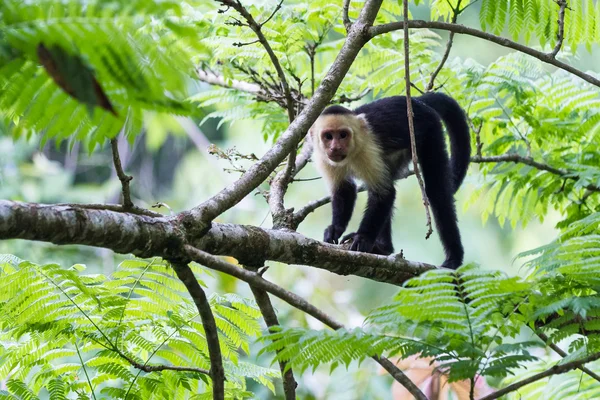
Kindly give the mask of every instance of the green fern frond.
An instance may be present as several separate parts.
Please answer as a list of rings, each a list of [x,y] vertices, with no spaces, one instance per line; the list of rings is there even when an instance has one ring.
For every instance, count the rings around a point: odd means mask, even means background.
[[[115,136],[127,121],[128,127],[134,128],[141,125],[141,110],[150,110],[189,115],[193,110],[190,104],[173,96],[183,97],[194,66],[191,60],[207,50],[201,43],[201,31],[185,29],[190,23],[183,18],[181,3],[160,1],[136,1],[131,4],[119,1],[94,1],[84,3],[72,0],[63,1],[25,2],[13,0],[3,0],[0,15],[0,45],[10,47],[15,55],[0,71],[0,110],[10,115],[13,121],[18,121],[15,133],[22,134],[32,131],[44,133],[46,139],[53,138],[62,139],[71,136],[86,140],[90,149]],[[44,69],[40,67],[36,49],[41,42],[47,47],[54,46],[81,59],[95,76],[116,110],[118,118],[98,109],[89,113],[83,105],[67,95],[52,80]],[[129,135],[137,135],[137,131],[128,131]]]
[[[124,261],[111,277],[83,274],[85,267],[78,264],[67,270],[55,264],[39,265],[25,261],[13,264],[5,263],[1,265],[2,289],[0,296],[0,340],[7,345],[2,348],[3,362],[0,366],[0,379],[12,378],[8,392],[21,398],[33,398],[46,388],[58,398],[70,398],[75,392],[90,395],[90,388],[83,374],[84,368],[97,392],[120,396],[126,393],[113,389],[115,380],[128,387],[140,398],[153,398],[173,392],[173,386],[184,396],[205,391],[210,385],[202,374],[173,371],[154,372],[142,375],[124,358],[123,354],[140,364],[163,364],[210,369],[206,338],[196,308],[168,263],[160,259]],[[251,379],[273,391],[275,371],[239,362],[239,350],[249,353],[251,337],[260,333],[259,311],[254,302],[235,295],[211,296],[211,303],[217,322],[230,391],[244,391],[246,386],[245,379]],[[81,352],[84,365],[71,362]],[[194,267],[195,273],[202,273],[202,269]],[[3,257],[8,261],[15,261],[13,257]],[[72,346],[77,342],[77,352]]]

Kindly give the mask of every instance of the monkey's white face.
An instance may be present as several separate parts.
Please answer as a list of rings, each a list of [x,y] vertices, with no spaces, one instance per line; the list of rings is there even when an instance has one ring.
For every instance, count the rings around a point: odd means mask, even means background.
[[[341,115],[336,114],[332,115],[327,115],[319,117],[311,129],[310,132],[316,151],[319,151],[323,159],[329,164],[333,166],[343,166],[347,164],[354,149],[355,145],[354,137],[357,119],[354,115]]]

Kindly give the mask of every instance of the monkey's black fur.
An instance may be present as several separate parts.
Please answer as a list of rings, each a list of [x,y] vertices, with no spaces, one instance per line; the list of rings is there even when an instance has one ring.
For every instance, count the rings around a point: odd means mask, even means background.
[[[467,172],[471,151],[469,130],[464,112],[455,100],[441,93],[428,93],[413,99],[414,125],[418,159],[424,180],[426,193],[430,202],[439,236],[447,257],[441,267],[456,269],[462,264],[464,252],[458,227],[453,194],[458,190]],[[406,97],[395,96],[375,101],[351,111],[340,106],[331,106],[324,111],[324,115],[341,114],[364,114],[370,128],[382,150],[389,172],[381,171],[390,175],[384,188],[369,188],[367,207],[357,232],[347,235],[342,240],[353,238],[352,249],[382,254],[391,254],[393,250],[391,224],[395,194],[394,181],[410,161],[410,154],[400,150],[410,150],[411,146],[408,126]],[[356,198],[356,184],[349,178],[335,189],[332,200],[333,214],[332,225],[325,230],[324,240],[335,244],[346,228],[351,217]],[[446,126],[449,134],[452,159],[448,155],[442,125],[442,119]]]

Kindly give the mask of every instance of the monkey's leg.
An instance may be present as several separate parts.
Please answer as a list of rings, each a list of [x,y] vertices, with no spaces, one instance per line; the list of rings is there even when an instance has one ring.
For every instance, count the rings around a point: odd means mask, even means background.
[[[395,198],[396,191],[393,185],[393,181],[390,180],[391,186],[377,193],[369,189],[367,206],[358,230],[354,235],[352,244],[350,250],[355,251],[372,252],[376,240],[384,227],[386,221],[390,220],[392,210]],[[389,240],[391,243],[391,224],[390,226]]]
[[[425,125],[417,126],[418,119],[415,117],[415,132],[419,132],[420,136],[417,141],[418,157],[425,184],[426,193],[430,202],[439,236],[447,258],[441,266],[446,268],[455,269],[462,264],[464,253],[458,226],[453,194],[452,175],[441,124],[437,118],[419,119]]]
[[[356,184],[350,180],[344,180],[338,187],[334,189],[332,196],[332,223],[324,232],[324,241],[328,243],[333,243],[337,244],[338,240],[346,229],[349,221],[352,215],[357,195]]]
[[[394,251],[392,240],[392,229],[391,225],[393,216],[391,212],[390,215],[386,220],[383,227],[376,240],[372,252],[376,254],[387,255],[392,254]]]

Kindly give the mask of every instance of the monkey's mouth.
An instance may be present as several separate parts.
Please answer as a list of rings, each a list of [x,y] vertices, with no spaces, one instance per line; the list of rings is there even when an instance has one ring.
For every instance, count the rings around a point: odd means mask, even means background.
[[[346,155],[340,154],[332,154],[328,156],[331,161],[335,162],[339,162],[343,161],[346,157]]]

